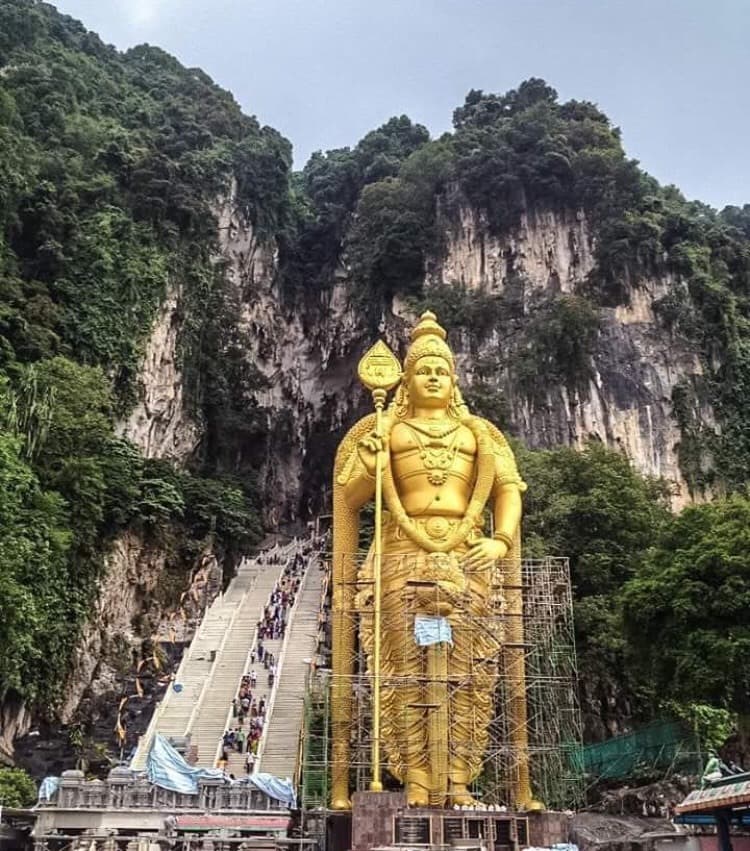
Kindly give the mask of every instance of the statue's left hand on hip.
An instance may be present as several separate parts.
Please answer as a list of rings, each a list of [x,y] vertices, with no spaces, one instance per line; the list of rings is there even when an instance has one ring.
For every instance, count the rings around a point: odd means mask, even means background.
[[[464,556],[462,560],[462,565],[465,570],[477,570],[488,569],[496,560],[504,558],[507,555],[508,547],[506,543],[492,538],[482,537],[475,542]]]

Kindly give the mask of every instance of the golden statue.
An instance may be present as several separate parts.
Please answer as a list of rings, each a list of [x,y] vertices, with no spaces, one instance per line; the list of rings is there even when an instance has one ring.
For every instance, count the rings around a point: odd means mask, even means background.
[[[377,413],[361,419],[339,445],[334,471],[332,753],[332,808],[348,810],[352,695],[356,638],[354,612],[359,613],[359,636],[373,684],[373,790],[379,790],[381,745],[390,774],[405,785],[408,803],[413,806],[454,806],[474,803],[468,787],[480,772],[492,720],[499,652],[510,687],[509,729],[517,765],[512,782],[516,807],[532,806],[528,769],[520,562],[521,493],[525,489],[506,439],[490,422],[470,414],[457,387],[454,358],[434,314],[426,312],[413,330],[403,370],[383,342],[376,345],[360,364],[360,376],[373,392]],[[376,540],[362,566],[357,563],[359,511],[376,497]],[[490,538],[484,532],[486,506],[491,508],[494,531]],[[386,392],[399,383],[389,408],[382,413]],[[504,611],[505,635],[499,634],[497,612]],[[380,521],[381,486],[385,510]]]

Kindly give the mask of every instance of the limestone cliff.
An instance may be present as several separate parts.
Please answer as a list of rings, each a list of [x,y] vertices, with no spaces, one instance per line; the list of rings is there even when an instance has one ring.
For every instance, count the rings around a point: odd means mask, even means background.
[[[262,480],[268,506],[267,519],[272,523],[296,518],[310,496],[310,484],[325,485],[319,466],[330,463],[333,446],[330,436],[339,432],[366,403],[354,379],[356,361],[372,337],[347,299],[348,272],[345,266],[317,303],[302,310],[285,305],[279,283],[276,245],[260,241],[235,207],[230,194],[220,208],[220,246],[239,305],[236,324],[250,345],[245,354],[267,379],[267,386],[257,393],[257,402],[267,411],[272,426],[266,449]],[[489,375],[480,373],[488,353],[512,346],[523,321],[496,326],[484,340],[473,339],[470,330],[454,336],[462,382],[468,388],[481,379],[505,398],[510,418],[505,427],[536,449],[562,444],[578,446],[593,438],[624,452],[641,472],[667,479],[672,485],[674,506],[684,505],[691,498],[676,456],[681,436],[671,407],[674,386],[699,379],[703,371],[696,350],[686,338],[665,332],[654,312],[654,304],[668,292],[674,281],[655,278],[641,281],[628,292],[627,304],[600,308],[600,327],[593,356],[592,373],[584,386],[573,389],[547,381],[542,399],[530,400],[511,369]],[[464,204],[442,220],[445,250],[441,256],[428,259],[425,278],[426,302],[432,286],[460,285],[471,291],[500,294],[519,285],[526,314],[534,302],[580,291],[595,267],[595,240],[584,212],[527,209],[518,227],[508,234],[494,237],[480,215]],[[403,347],[415,310],[397,298],[381,321],[381,332],[395,348]],[[712,427],[716,420],[708,405],[701,412],[702,421]],[[312,434],[325,447],[310,444]]]
[[[187,407],[180,356],[178,348],[182,317],[181,288],[172,284],[156,318],[146,344],[138,381],[138,401],[125,419],[118,424],[118,432],[136,445],[146,458],[163,457],[172,459],[179,464],[184,464],[195,450],[200,437],[200,429]]]
[[[117,678],[132,673],[140,655],[143,639],[155,631],[161,610],[157,588],[164,581],[167,555],[162,547],[145,541],[143,537],[133,532],[126,532],[115,541],[106,560],[105,572],[100,582],[96,602],[82,633],[72,663],[72,667],[59,715],[63,724],[70,723],[84,694],[93,682],[92,697],[117,690]]]
[[[665,478],[672,484],[674,506],[679,507],[691,499],[676,453],[682,436],[672,410],[672,392],[678,384],[695,381],[703,372],[696,349],[686,338],[667,333],[654,314],[654,304],[668,293],[674,281],[667,278],[642,280],[628,291],[626,304],[600,310],[601,325],[593,359],[593,374],[584,387],[571,390],[559,384],[546,386],[542,399],[532,403],[517,385],[512,371],[490,377],[472,373],[470,360],[463,358],[469,384],[482,377],[506,397],[511,430],[532,447],[540,448],[563,444],[578,446],[592,437],[624,452],[642,473]],[[459,204],[458,212],[445,220],[446,255],[433,263],[427,284],[460,284],[472,290],[501,293],[521,282],[524,311],[528,311],[531,300],[580,291],[595,268],[595,240],[584,212],[527,209],[514,232],[498,237],[491,235],[485,221],[470,208]],[[488,349],[513,345],[513,328],[498,328],[479,347],[480,355]],[[710,427],[716,425],[712,409],[705,407],[701,412],[701,420]]]
[[[324,436],[326,454],[321,455],[320,445],[311,446],[310,435],[340,431],[348,422],[353,405],[360,398],[353,369],[362,335],[357,315],[348,302],[345,278],[337,280],[318,302],[303,309],[286,304],[280,283],[276,243],[259,239],[251,224],[235,205],[236,184],[218,206],[219,245],[229,287],[229,297],[234,303],[235,328],[228,337],[241,339],[245,345],[243,356],[265,379],[251,401],[264,411],[268,428],[260,460],[260,479],[264,496],[265,520],[274,528],[277,524],[307,518],[305,477],[319,471],[315,468],[323,459],[329,464],[334,448]],[[235,448],[235,463],[242,457],[242,446]]]
[[[328,472],[338,436],[367,405],[355,377],[357,359],[372,339],[349,300],[349,276],[345,265],[315,303],[302,308],[286,303],[280,284],[278,250],[273,240],[262,240],[237,207],[234,187],[217,207],[220,259],[226,266],[227,297],[232,301],[233,327],[227,329],[226,340],[243,342],[242,357],[263,375],[263,385],[246,400],[262,411],[267,427],[262,446],[226,446],[225,462],[241,473],[247,454],[260,461],[265,521],[272,527],[308,516],[325,505]],[[481,379],[505,398],[511,416],[505,426],[533,447],[580,444],[593,437],[622,450],[642,472],[664,477],[673,483],[676,506],[690,498],[676,458],[681,434],[672,414],[671,393],[676,384],[700,375],[701,365],[686,340],[665,334],[654,314],[654,302],[669,289],[670,280],[645,280],[629,292],[628,304],[602,310],[592,375],[586,386],[571,390],[555,383],[546,383],[543,398],[529,399],[510,368],[488,376],[476,370],[490,352],[511,346],[524,321],[496,326],[480,341],[465,330],[453,337],[462,383],[469,389]],[[518,284],[525,311],[541,300],[577,291],[594,268],[594,237],[583,212],[528,209],[514,232],[494,237],[476,212],[463,204],[443,221],[445,252],[427,261],[425,284],[428,301],[431,287],[459,284],[470,291],[501,294]],[[124,659],[162,612],[154,594],[164,576],[165,554],[128,532],[114,543],[98,601],[81,639],[65,698],[63,717],[70,720],[88,687],[94,695],[112,686],[117,655]],[[146,345],[140,378],[141,399],[119,430],[151,457],[168,457],[184,465],[205,435],[186,405],[178,345],[183,315],[178,289],[169,292]],[[404,345],[415,313],[409,303],[396,299],[382,318],[381,332],[396,350]],[[704,422],[712,422],[712,411],[704,410]]]

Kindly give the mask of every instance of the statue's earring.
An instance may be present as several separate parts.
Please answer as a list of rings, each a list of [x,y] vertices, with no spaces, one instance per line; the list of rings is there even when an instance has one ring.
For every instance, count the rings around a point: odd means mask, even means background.
[[[394,398],[394,402],[396,415],[397,418],[404,418],[408,415],[409,401],[408,391],[403,381],[399,386]]]

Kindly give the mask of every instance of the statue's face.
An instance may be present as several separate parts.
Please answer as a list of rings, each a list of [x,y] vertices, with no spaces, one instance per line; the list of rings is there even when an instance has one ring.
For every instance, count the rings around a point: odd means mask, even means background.
[[[450,365],[446,360],[440,357],[429,355],[421,358],[417,361],[409,379],[408,389],[411,403],[417,407],[428,408],[448,408],[453,388],[453,377]]]

